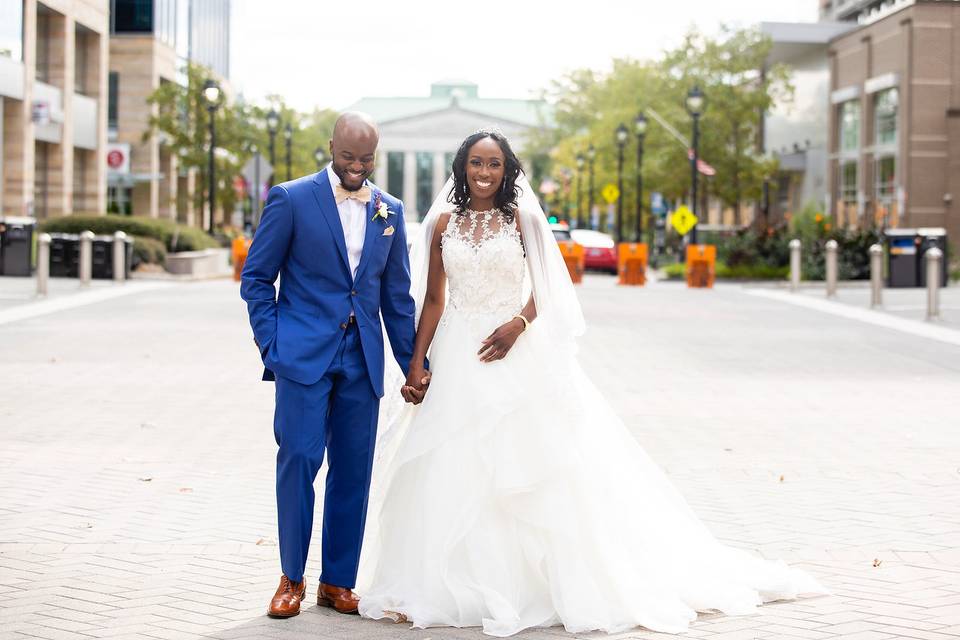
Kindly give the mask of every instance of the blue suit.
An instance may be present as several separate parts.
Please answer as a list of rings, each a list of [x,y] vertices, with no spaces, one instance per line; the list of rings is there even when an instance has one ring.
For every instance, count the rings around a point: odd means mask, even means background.
[[[265,366],[263,380],[276,380],[275,436],[278,446],[276,482],[281,563],[284,574],[294,582],[302,580],[312,531],[314,503],[313,484],[326,452],[328,463],[324,501],[321,582],[348,588],[354,587],[365,521],[380,399],[383,395],[384,346],[381,314],[394,356],[405,374],[412,356],[415,331],[415,306],[410,294],[410,274],[402,203],[368,182],[374,195],[367,207],[366,234],[355,278],[351,271],[340,217],[326,170],[272,188],[242,272],[240,295],[247,303],[251,326]],[[378,199],[388,206],[388,219],[374,218],[374,204]],[[279,294],[273,285],[280,275]]]

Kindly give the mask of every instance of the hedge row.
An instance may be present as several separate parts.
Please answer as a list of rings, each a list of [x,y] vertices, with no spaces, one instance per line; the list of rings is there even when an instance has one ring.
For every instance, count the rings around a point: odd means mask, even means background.
[[[79,233],[89,230],[98,235],[110,235],[117,231],[122,231],[136,238],[148,238],[158,241],[166,251],[173,252],[199,250],[220,247],[219,243],[200,229],[176,223],[170,220],[138,216],[98,215],[74,215],[50,219],[40,225],[40,231],[55,233]],[[149,250],[155,253],[156,245]]]
[[[765,264],[751,265],[736,265],[732,267],[718,261],[716,265],[716,277],[722,279],[765,280],[779,280],[786,279],[789,275],[789,267],[770,266]],[[668,279],[685,279],[685,265],[680,263],[666,265],[663,270]]]

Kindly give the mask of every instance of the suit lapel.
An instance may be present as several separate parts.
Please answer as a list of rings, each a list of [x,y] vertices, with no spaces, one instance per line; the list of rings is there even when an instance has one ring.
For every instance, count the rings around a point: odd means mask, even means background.
[[[313,181],[313,189],[322,217],[328,225],[348,277],[352,280],[342,223],[339,216],[339,212],[332,191],[327,170],[325,169],[316,174]]]
[[[366,206],[366,226],[363,246],[361,256],[356,275],[356,280],[361,276],[374,251],[377,236],[382,234],[384,226],[379,220],[373,220],[374,212],[374,205],[376,201],[379,190],[374,184],[368,183],[371,188],[372,194],[371,200]]]

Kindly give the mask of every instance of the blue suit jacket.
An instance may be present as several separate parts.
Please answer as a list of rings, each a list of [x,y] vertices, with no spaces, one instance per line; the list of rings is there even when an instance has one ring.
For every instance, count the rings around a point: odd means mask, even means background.
[[[384,349],[381,313],[396,360],[406,375],[412,354],[415,334],[415,305],[410,293],[410,273],[402,202],[368,183],[374,195],[367,207],[367,226],[361,258],[355,280],[350,271],[343,230],[326,170],[272,187],[242,272],[240,295],[246,301],[253,333],[265,366],[263,380],[274,380],[274,373],[308,386],[320,380],[330,366],[352,311],[356,318],[371,384],[378,397],[383,397]],[[378,195],[391,211],[387,221],[374,217],[374,204]],[[273,287],[280,274],[279,295]],[[394,233],[383,235],[390,226]]]

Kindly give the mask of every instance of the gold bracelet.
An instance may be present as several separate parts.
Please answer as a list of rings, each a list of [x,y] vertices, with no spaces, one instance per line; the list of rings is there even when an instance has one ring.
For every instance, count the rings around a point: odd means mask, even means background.
[[[524,331],[526,331],[529,327],[530,323],[522,314],[518,314],[512,317],[512,319],[521,319],[524,325]]]

